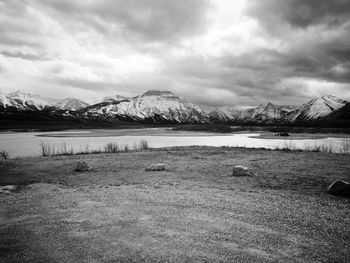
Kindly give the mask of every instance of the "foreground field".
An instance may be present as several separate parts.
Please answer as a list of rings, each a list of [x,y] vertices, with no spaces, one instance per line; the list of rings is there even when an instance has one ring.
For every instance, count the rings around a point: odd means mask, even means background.
[[[349,241],[350,231],[350,200],[325,194],[324,189],[335,179],[350,180],[350,156],[320,153],[287,152],[245,149],[202,147],[186,147],[140,152],[59,157],[17,159],[0,163],[0,185],[12,184],[21,185],[19,192],[0,195],[0,261],[5,262],[227,262],[347,262],[350,251]],[[230,177],[233,165],[244,165],[252,168],[257,174],[252,177]],[[94,170],[84,173],[77,173],[72,170],[78,161],[87,161]],[[147,166],[157,162],[166,164],[167,171],[159,172],[144,172]]]

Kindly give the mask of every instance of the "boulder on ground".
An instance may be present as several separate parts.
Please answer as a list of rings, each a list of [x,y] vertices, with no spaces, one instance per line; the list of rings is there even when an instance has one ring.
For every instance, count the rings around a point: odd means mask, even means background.
[[[350,183],[341,180],[337,180],[334,182],[328,187],[327,192],[328,194],[340,196],[345,196],[350,197]]]
[[[17,186],[13,185],[3,185],[5,186],[0,186],[0,193],[12,194],[10,193],[14,191],[17,190]]]
[[[85,162],[78,162],[75,169],[76,172],[82,172],[89,171],[91,169],[89,165]]]
[[[165,169],[165,165],[163,164],[154,164],[149,167],[144,170],[146,171],[164,171]]]
[[[232,176],[238,177],[245,176],[253,176],[254,174],[254,173],[250,168],[243,166],[237,165],[239,166],[235,166],[232,171]]]

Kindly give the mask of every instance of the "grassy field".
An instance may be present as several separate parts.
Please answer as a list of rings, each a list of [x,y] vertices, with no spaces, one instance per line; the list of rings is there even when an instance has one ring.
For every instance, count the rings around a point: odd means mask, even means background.
[[[325,188],[336,179],[350,180],[350,156],[336,154],[274,151],[247,149],[201,147],[187,147],[112,154],[100,154],[14,159],[0,162],[0,185],[14,184],[22,186],[12,194],[0,194],[0,262],[348,262],[350,250],[349,242],[350,232],[350,199],[326,195]],[[256,175],[252,177],[230,177],[233,165],[244,165],[252,168]],[[87,161],[93,169],[89,172],[79,173],[73,171],[78,161]],[[144,169],[153,163],[165,163],[166,171],[145,173]]]

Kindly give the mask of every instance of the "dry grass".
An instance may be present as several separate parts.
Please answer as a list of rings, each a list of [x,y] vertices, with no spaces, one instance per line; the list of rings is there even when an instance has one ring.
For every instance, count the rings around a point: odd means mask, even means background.
[[[68,146],[65,142],[58,145],[46,142],[41,142],[40,144],[41,154],[43,157],[52,156],[80,155],[92,154],[105,153],[116,153],[121,152],[138,151],[149,150],[148,142],[142,139],[139,143],[135,143],[131,148],[128,144],[120,145],[116,143],[107,143],[102,149],[98,149],[90,150],[89,144],[81,145],[78,151],[74,150],[72,146]]]
[[[279,151],[284,151],[288,152],[292,151],[299,152],[312,152],[333,153],[339,153],[345,155],[350,155],[350,139],[348,138],[344,138],[340,146],[340,150],[336,151],[334,150],[335,148],[333,144],[332,143],[326,144],[322,143],[322,144],[315,143],[313,144],[305,145],[304,149],[297,148],[293,140],[285,140],[282,146],[282,147],[277,146],[272,150]]]
[[[0,163],[0,184],[16,184],[27,185],[18,193],[11,195],[2,195],[0,225],[0,261],[9,262],[197,262],[346,262],[350,249],[347,244],[350,233],[349,227],[350,200],[326,195],[324,191],[327,185],[336,179],[350,180],[350,167],[349,156],[323,153],[288,152],[245,149],[198,147],[178,148],[109,154],[62,156],[39,158],[28,158]],[[251,167],[258,176],[240,178],[228,176],[234,164]],[[92,171],[85,173],[72,172],[77,161],[87,161],[92,167]],[[144,168],[155,162],[165,163],[167,171],[145,173]]]

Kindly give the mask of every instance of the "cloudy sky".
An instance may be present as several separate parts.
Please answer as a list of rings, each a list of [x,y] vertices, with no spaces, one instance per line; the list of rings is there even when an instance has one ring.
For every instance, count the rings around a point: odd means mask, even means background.
[[[0,89],[7,92],[19,89],[56,98],[77,97],[90,102],[107,95],[114,94],[134,96],[151,89],[170,90],[192,102],[209,105],[254,105],[269,101],[279,104],[296,104],[303,103],[312,98],[328,94],[350,99],[350,0],[147,0],[0,0]]]

